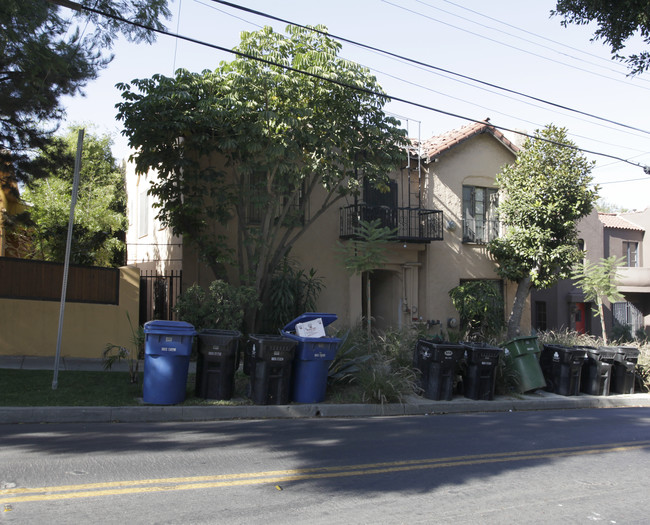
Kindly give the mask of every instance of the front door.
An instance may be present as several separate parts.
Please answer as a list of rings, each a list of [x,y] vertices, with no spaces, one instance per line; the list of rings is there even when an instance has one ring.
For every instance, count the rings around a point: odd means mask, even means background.
[[[572,315],[571,324],[573,330],[580,334],[585,334],[587,329],[586,322],[586,313],[587,311],[585,303],[574,303],[572,311]]]

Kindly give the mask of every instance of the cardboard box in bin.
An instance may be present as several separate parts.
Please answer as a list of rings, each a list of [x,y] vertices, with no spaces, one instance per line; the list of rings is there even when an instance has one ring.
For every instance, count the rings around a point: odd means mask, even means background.
[[[297,323],[295,326],[295,332],[297,336],[307,338],[321,338],[326,336],[322,318],[317,318],[303,323]]]

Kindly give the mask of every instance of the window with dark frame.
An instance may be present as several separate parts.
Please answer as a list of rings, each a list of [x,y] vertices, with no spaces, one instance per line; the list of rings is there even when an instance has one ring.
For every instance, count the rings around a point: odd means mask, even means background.
[[[463,186],[463,208],[462,212],[463,216],[463,242],[474,243],[486,243],[498,236],[499,230],[499,224],[496,218],[496,212],[498,205],[498,190],[494,188],[490,188],[474,186]]]
[[[638,267],[638,242],[623,241],[623,255],[626,259],[626,267]]]

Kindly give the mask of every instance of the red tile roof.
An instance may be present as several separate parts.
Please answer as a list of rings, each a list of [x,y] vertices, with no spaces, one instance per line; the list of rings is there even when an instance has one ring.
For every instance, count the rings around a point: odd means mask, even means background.
[[[441,135],[435,136],[427,140],[422,143],[422,153],[424,158],[428,161],[438,157],[463,142],[476,135],[484,133],[489,133],[492,135],[514,153],[519,152],[519,147],[506,138],[504,134],[489,124],[489,118],[481,122],[474,122],[456,130],[452,130]]]
[[[605,228],[609,228],[622,229],[638,231],[645,231],[643,228],[623,218],[616,214],[612,213],[600,213],[599,211],[598,215],[599,219]]]

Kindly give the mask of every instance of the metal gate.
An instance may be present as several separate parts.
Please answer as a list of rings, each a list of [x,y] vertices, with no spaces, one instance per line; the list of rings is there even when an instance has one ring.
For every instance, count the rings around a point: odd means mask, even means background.
[[[644,320],[643,315],[638,308],[629,302],[618,302],[612,304],[612,311],[614,323],[616,323],[629,326],[631,330],[631,334],[635,336],[636,331],[643,327],[643,322]]]
[[[168,274],[162,274],[156,271],[149,271],[145,270],[141,272],[140,281],[140,302],[139,323],[142,325],[148,321],[153,320],[178,320],[174,309],[177,299],[181,292],[182,280],[182,271],[172,271]]]

